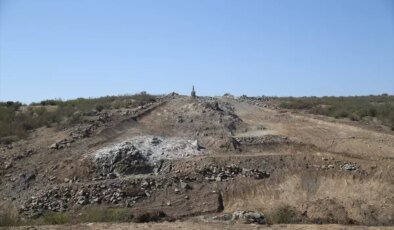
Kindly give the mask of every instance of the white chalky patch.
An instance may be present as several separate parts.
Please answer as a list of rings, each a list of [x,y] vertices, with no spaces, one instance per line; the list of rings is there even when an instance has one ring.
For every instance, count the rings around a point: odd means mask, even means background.
[[[96,151],[95,156],[95,161],[106,158],[107,159],[111,159],[111,155],[112,155],[118,152],[122,149],[129,148],[134,152],[138,151],[143,156],[151,163],[155,163],[161,160],[168,159],[177,159],[195,156],[199,156],[204,154],[206,152],[198,145],[197,140],[188,140],[176,138],[167,138],[152,136],[137,136],[112,145],[108,146]]]

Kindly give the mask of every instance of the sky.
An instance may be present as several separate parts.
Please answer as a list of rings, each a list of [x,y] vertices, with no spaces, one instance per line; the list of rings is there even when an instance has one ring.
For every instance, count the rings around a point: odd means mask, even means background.
[[[236,95],[310,96],[394,94],[394,0],[224,0],[105,0],[0,0],[0,101],[15,100],[27,103],[56,98],[68,99],[80,97],[93,97],[136,93],[142,91],[154,94],[163,94],[175,91],[182,94],[189,94],[194,84],[198,95],[222,95],[227,92]]]

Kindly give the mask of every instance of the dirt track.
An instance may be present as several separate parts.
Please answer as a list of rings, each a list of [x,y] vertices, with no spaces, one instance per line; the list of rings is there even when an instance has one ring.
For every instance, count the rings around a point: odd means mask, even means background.
[[[234,103],[237,115],[246,123],[249,124],[252,128],[261,125],[268,128],[260,132],[252,131],[241,134],[242,136],[246,136],[250,135],[254,136],[270,134],[283,135],[288,137],[293,140],[317,146],[324,151],[339,153],[344,153],[354,157],[366,159],[393,159],[394,153],[394,135],[363,129],[359,127],[341,123],[324,121],[317,116],[294,114],[288,112],[282,113],[274,110],[264,109],[244,103]]]

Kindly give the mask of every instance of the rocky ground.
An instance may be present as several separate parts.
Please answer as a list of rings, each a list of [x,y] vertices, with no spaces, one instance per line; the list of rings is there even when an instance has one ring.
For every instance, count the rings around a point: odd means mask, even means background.
[[[77,216],[87,210],[98,207],[127,209],[133,217],[146,213],[159,212],[160,220],[174,221],[181,220],[186,222],[169,222],[135,226],[142,229],[169,229],[173,227],[196,229],[216,229],[264,228],[267,223],[326,224],[394,226],[394,132],[378,131],[360,126],[318,116],[299,114],[277,108],[270,98],[234,98],[230,96],[214,98],[209,97],[191,98],[172,94],[135,109],[94,112],[84,115],[89,122],[64,130],[52,128],[41,128],[31,133],[29,138],[6,146],[1,146],[0,164],[0,215],[5,213],[22,221],[36,219],[51,213],[67,213]],[[135,225],[92,224],[88,225],[75,225],[75,228],[128,228]],[[337,225],[328,225],[327,229],[343,227]],[[314,229],[313,225],[305,225],[305,229]],[[291,229],[296,228],[290,225],[285,227]]]

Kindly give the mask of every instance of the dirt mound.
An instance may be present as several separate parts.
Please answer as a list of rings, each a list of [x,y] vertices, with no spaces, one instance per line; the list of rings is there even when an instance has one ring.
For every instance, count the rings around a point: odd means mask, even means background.
[[[159,133],[163,136],[173,136],[191,139],[197,139],[204,147],[212,149],[216,151],[222,151],[235,150],[236,146],[232,144],[233,140],[232,137],[238,126],[242,124],[242,120],[236,115],[234,108],[231,104],[215,98],[201,98],[193,99],[180,97],[166,103],[166,105],[156,110],[149,115],[142,118],[139,122],[151,133]]]

